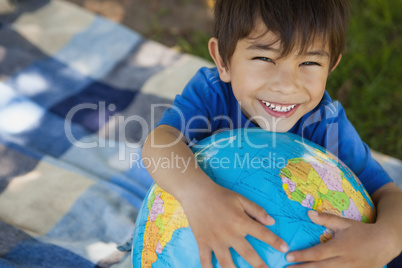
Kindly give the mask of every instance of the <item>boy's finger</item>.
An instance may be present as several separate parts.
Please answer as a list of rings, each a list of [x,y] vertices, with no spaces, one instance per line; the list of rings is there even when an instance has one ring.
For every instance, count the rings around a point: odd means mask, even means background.
[[[298,251],[294,251],[287,254],[286,256],[286,260],[290,262],[306,262],[319,261],[328,259],[338,257],[340,253],[339,251],[339,247],[336,246],[337,243],[332,240],[325,243],[316,245],[316,246],[306,249]]]
[[[287,266],[285,267],[288,268],[314,268],[319,267],[332,268],[336,268],[343,267],[345,266],[339,263],[339,258],[335,257],[335,258],[328,259],[321,261],[304,263]]]
[[[252,267],[264,268],[268,268],[267,264],[264,262],[255,250],[249,243],[245,238],[239,240],[236,244],[233,244],[233,247],[239,255],[243,257]]]
[[[250,226],[247,230],[249,235],[250,235],[270,245],[274,248],[281,252],[286,253],[289,249],[289,248],[285,241],[280,238],[280,237],[276,235],[267,228],[264,226],[254,221],[250,223]]]
[[[207,247],[200,247],[199,245],[199,253],[201,265],[204,268],[213,268],[212,263],[212,259],[211,254],[212,254],[211,250]]]
[[[255,203],[249,200],[244,198],[243,200],[242,198],[242,204],[245,211],[250,217],[254,218],[254,219],[262,224],[267,225],[272,225],[276,222],[275,221],[271,216],[269,216],[263,208]]]
[[[348,224],[349,220],[338,216],[327,213],[319,213],[315,211],[309,209],[308,214],[309,218],[315,223],[319,225],[323,226],[336,231],[337,230],[342,229],[348,226]]]
[[[219,263],[222,267],[223,268],[236,268],[235,263],[234,265],[233,261],[229,248],[224,248],[220,247],[222,248],[214,249],[214,251],[215,255]]]

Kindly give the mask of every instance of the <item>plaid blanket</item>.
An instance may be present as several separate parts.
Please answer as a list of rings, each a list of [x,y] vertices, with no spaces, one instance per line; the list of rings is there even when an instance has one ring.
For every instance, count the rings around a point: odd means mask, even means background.
[[[118,246],[131,238],[137,213],[152,180],[139,160],[141,147],[147,134],[151,131],[161,117],[163,111],[194,73],[202,66],[212,66],[209,62],[167,48],[155,42],[147,40],[135,32],[61,0],[24,1],[15,13],[0,15],[0,238],[0,267],[131,267],[130,253],[118,250]],[[391,165],[390,171],[401,174],[401,161],[379,157],[384,165]]]
[[[0,20],[0,257],[0,267],[108,267],[112,265],[131,266],[130,256],[118,250],[117,246],[131,238],[137,213],[152,180],[138,160],[144,139],[161,117],[165,104],[171,104],[172,100],[198,68],[212,64],[198,58],[180,53],[148,40],[131,30],[63,1],[38,1],[24,1],[16,13],[1,15]]]

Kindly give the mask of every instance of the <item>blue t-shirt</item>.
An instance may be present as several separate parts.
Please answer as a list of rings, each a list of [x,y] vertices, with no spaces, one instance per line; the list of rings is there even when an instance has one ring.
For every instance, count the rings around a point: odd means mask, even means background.
[[[176,128],[184,134],[190,144],[195,143],[211,135],[215,132],[237,128],[258,127],[244,116],[238,103],[232,91],[231,85],[220,80],[217,68],[201,68],[190,81],[184,89],[181,95],[177,95],[172,106],[165,111],[158,125],[169,125]],[[326,91],[321,101],[312,111],[302,117],[289,131],[322,146],[337,156],[358,176],[370,195],[382,186],[392,181],[382,167],[371,156],[369,148],[360,138],[353,126],[348,120],[341,104],[332,100]]]

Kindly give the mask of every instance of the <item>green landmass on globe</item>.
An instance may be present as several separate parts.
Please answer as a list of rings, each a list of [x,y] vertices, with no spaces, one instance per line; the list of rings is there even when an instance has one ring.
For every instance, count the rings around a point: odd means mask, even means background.
[[[276,223],[268,228],[287,242],[291,251],[307,248],[328,241],[333,235],[332,231],[311,222],[307,215],[307,211],[312,209],[320,212],[324,212],[363,222],[370,223],[375,221],[375,209],[370,197],[359,180],[347,166],[323,148],[294,134],[286,133],[272,133],[261,129],[251,128],[225,131],[204,139],[192,147],[198,163],[210,178],[220,185],[239,193],[262,207],[275,219]],[[134,232],[132,254],[133,267],[201,267],[199,259],[197,244],[189,226],[185,213],[177,200],[155,184],[150,188],[138,215]],[[246,238],[267,264],[271,268],[288,266],[285,255],[260,240],[247,236]],[[236,267],[251,267],[234,249],[230,249]],[[213,267],[220,267],[219,263],[213,257]]]

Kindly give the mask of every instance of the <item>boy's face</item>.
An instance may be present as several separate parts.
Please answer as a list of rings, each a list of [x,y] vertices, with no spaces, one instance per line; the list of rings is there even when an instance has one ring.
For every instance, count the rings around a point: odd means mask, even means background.
[[[285,132],[291,129],[300,118],[318,105],[324,93],[329,70],[330,58],[328,46],[318,41],[311,45],[304,54],[299,54],[297,50],[280,59],[280,42],[273,43],[277,38],[273,33],[269,32],[261,36],[265,31],[265,26],[257,29],[251,37],[239,40],[233,55],[225,70],[215,58],[212,51],[211,54],[217,64],[221,79],[225,82],[231,82],[234,94],[241,107],[242,111],[247,118],[268,131]]]

